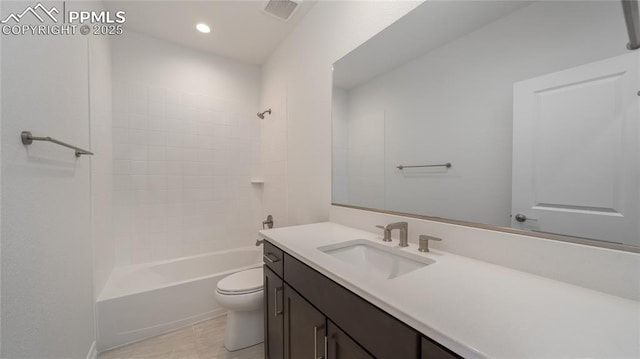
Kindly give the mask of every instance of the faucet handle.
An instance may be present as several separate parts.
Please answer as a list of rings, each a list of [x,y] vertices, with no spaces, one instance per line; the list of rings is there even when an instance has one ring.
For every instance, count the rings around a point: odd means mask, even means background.
[[[429,252],[428,243],[430,240],[437,241],[442,241],[442,239],[441,238],[425,235],[419,235],[419,246],[418,250],[422,252]]]
[[[383,229],[384,233],[383,240],[385,242],[390,242],[391,240],[391,230],[385,226],[380,225],[376,225],[377,228]]]

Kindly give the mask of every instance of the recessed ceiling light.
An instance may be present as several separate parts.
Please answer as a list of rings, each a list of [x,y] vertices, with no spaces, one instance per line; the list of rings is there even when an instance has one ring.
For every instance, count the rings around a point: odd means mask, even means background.
[[[201,32],[204,33],[210,33],[210,27],[207,25],[203,23],[199,23],[196,25],[196,29]]]

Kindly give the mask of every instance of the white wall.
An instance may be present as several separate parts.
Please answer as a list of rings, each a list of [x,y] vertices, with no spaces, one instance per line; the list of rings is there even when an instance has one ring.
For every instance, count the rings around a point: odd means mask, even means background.
[[[513,83],[526,79],[626,53],[625,42],[627,37],[620,5],[616,2],[539,2],[524,8],[436,49],[400,67],[349,90],[349,158],[361,158],[349,162],[350,200],[348,204],[504,226],[510,226],[511,200],[511,182]],[[396,170],[398,164],[428,164],[452,162],[452,169]],[[376,129],[380,127],[374,119],[384,116],[383,139]],[[374,190],[366,191],[374,177],[379,182]]]
[[[37,142],[26,148],[19,139],[21,130],[31,130],[36,136],[51,136],[82,147],[90,147],[88,95],[88,77],[87,38],[75,36],[28,36],[18,37],[2,36],[2,124],[2,247],[1,260],[2,308],[2,358],[85,358],[94,340],[92,281],[90,157],[76,158],[72,150],[49,143]],[[2,2],[3,13],[24,10],[24,2]]]
[[[252,244],[261,225],[261,186],[251,185],[250,180],[259,170],[259,149],[260,120],[256,116],[260,87],[260,70],[257,66],[244,64],[221,57],[183,47],[147,36],[128,31],[126,35],[112,41],[114,116],[113,120],[114,178],[114,235],[116,239],[116,264],[123,265],[179,257]]]
[[[349,204],[357,206],[372,208],[386,208],[385,201],[385,163],[384,158],[386,150],[385,142],[386,116],[384,108],[380,108],[378,103],[373,106],[351,106],[354,102],[349,91],[348,95],[349,99],[347,121],[348,134],[347,155],[349,165],[347,169],[347,186],[349,194]]]
[[[115,264],[115,245],[112,227],[112,151],[112,136],[111,65],[110,42],[108,37],[89,37],[89,92],[91,147],[95,154],[91,159],[92,226],[93,246],[94,278],[94,300],[98,297],[108,278]]]
[[[349,180],[348,171],[349,166],[348,157],[349,134],[348,119],[348,100],[347,93],[344,89],[337,87],[333,87],[332,96],[332,111],[331,115],[332,121],[332,202],[337,203],[349,203],[348,178]]]
[[[307,223],[320,221],[328,219],[331,200],[331,88],[332,81],[331,68],[332,63],[418,5],[418,1],[364,1],[360,2],[342,1],[317,3],[289,36],[282,42],[263,67],[263,104],[269,107],[269,103],[286,103],[286,142],[286,167],[281,170],[279,177],[286,179],[286,191],[276,201],[286,201],[285,205],[272,203],[271,198],[265,197],[265,211],[276,205],[284,207],[285,213],[274,213],[275,219],[284,217],[278,225]],[[265,193],[270,183],[265,182]],[[267,139],[263,130],[263,142]]]

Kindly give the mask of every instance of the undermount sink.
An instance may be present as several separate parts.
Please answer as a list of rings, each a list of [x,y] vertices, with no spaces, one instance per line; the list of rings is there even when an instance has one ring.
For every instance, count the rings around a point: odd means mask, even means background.
[[[434,260],[414,254],[403,251],[398,247],[390,247],[367,240],[363,239],[356,239],[350,241],[319,247],[317,249],[323,252],[347,263],[365,270],[370,274],[385,279],[392,279],[434,263]]]

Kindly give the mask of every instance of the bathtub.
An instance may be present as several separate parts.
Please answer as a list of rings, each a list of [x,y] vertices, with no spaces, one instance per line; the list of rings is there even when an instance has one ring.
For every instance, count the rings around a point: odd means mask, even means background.
[[[115,268],[109,278],[96,303],[98,351],[103,351],[160,334],[204,320],[224,314],[225,310],[216,303],[214,295],[217,282],[229,274],[246,269],[262,266],[261,249],[253,246],[176,259]]]

